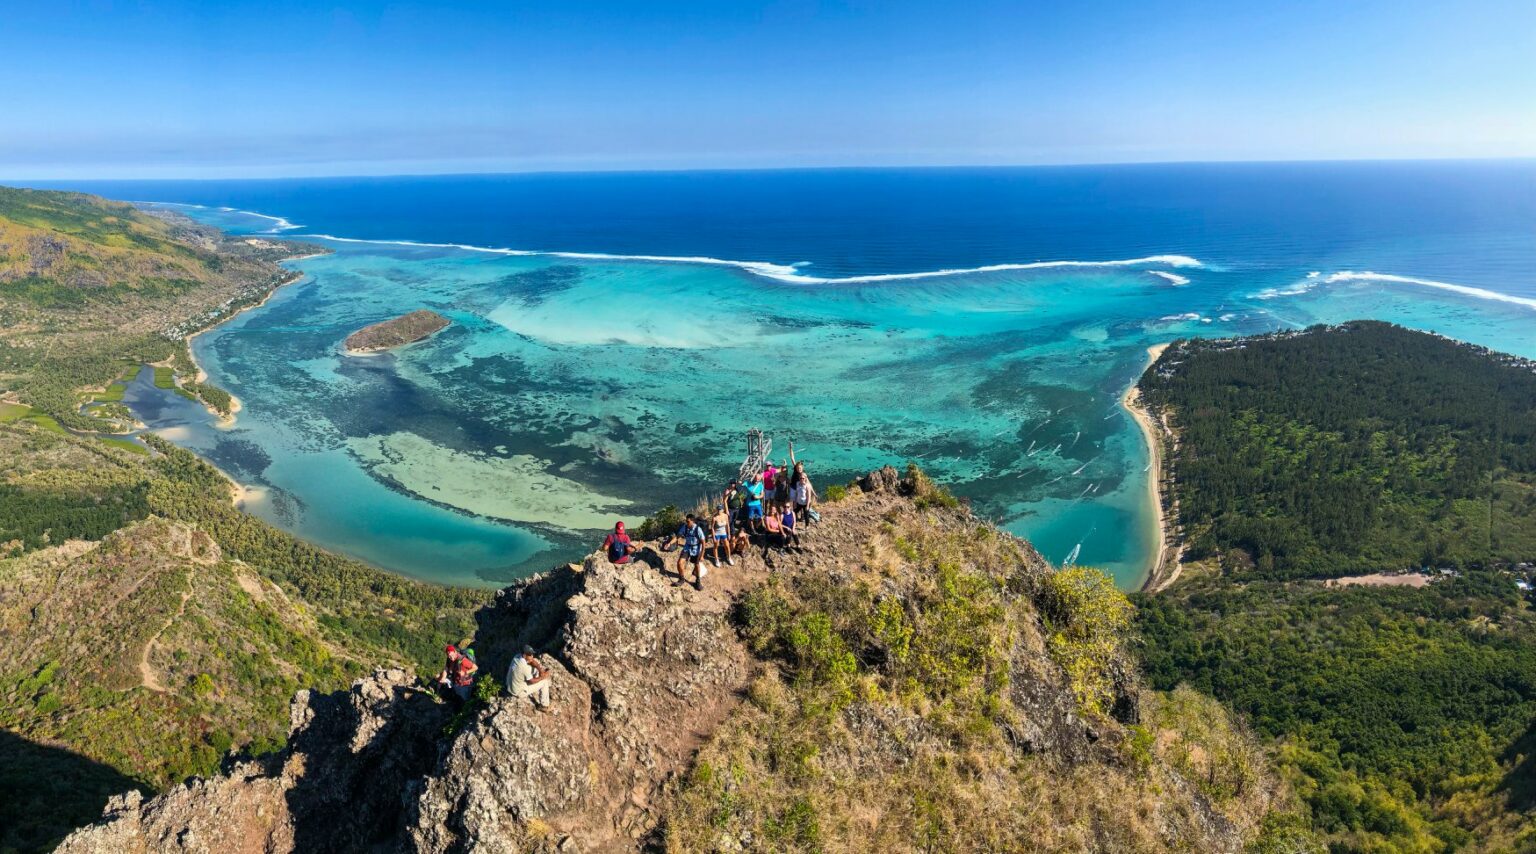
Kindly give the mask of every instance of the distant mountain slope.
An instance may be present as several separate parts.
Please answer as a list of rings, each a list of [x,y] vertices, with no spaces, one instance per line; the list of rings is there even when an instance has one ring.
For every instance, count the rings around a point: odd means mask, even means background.
[[[128,295],[112,291],[143,290],[152,287],[182,288],[215,277],[217,264],[212,245],[196,245],[176,240],[174,227],[164,220],[147,215],[126,204],[80,194],[37,191],[0,187],[0,278],[11,295],[20,295],[46,307],[65,307],[99,301],[117,301]]]
[[[116,430],[129,420],[110,384],[149,361],[165,360],[180,392],[217,403],[218,391],[197,383],[181,336],[263,297],[290,275],[273,262],[305,248],[258,239],[232,239],[184,221],[147,216],[127,206],[85,195],[0,189],[0,502],[0,850],[39,850],[98,814],[106,797],[134,785],[154,791],[192,774],[211,774],[228,751],[266,752],[280,745],[287,729],[287,701],[299,687],[336,688],[371,666],[393,662],[432,666],[444,640],[463,637],[484,594],[411,582],[310,546],[233,508],[229,480],[189,453],[151,437],[147,447],[69,431]],[[95,397],[104,401],[82,412],[81,404]]]
[[[1342,326],[1228,341],[1181,341],[1166,350],[1138,384],[1147,406],[1170,419],[1180,438],[1168,458],[1187,560],[1217,559],[1227,572],[1273,578],[1329,576],[1430,567],[1536,562],[1536,364],[1381,322],[1357,321]]]
[[[273,287],[296,276],[274,262],[310,249],[267,239],[231,239],[183,218],[151,216],[125,204],[82,194],[0,187],[0,329],[0,396],[9,391],[50,419],[80,430],[112,430],[114,420],[79,411],[83,390],[103,391],[124,374],[148,362],[166,362],[181,376],[181,387],[217,408],[228,403],[227,394],[200,386],[182,337],[266,296]]]

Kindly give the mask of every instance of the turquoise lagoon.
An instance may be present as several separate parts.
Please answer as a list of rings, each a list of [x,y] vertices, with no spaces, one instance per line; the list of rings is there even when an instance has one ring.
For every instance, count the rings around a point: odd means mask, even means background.
[[[306,538],[408,575],[460,583],[496,584],[580,555],[618,518],[634,523],[663,503],[688,504],[717,489],[736,471],[748,426],[771,432],[780,454],[791,439],[823,488],[882,464],[915,461],[1006,529],[1029,538],[1048,559],[1100,566],[1130,587],[1145,573],[1155,543],[1147,448],[1119,399],[1147,364],[1147,347],[1187,336],[1237,335],[1366,317],[1389,320],[1536,358],[1536,300],[1518,285],[1494,287],[1527,262],[1528,236],[1505,229],[1394,236],[1320,254],[1271,234],[1184,240],[1158,251],[1077,257],[1068,265],[1026,263],[922,273],[795,265],[511,251],[320,237],[272,220],[205,206],[187,212],[234,231],[273,233],[324,244],[333,254],[292,262],[305,278],[194,342],[196,357],[245,407],[232,427],[219,427],[197,408],[138,382],[127,398],[153,428],[206,456],[253,491],[246,508]],[[383,356],[350,356],[339,345],[352,330],[417,308],[431,308],[454,322],[434,338]],[[1486,253],[1482,274],[1456,281],[1438,266],[1472,245]]]

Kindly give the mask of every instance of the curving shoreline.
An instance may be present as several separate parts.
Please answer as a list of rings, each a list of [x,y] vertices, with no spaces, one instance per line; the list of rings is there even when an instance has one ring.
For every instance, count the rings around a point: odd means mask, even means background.
[[[1148,410],[1141,404],[1138,385],[1134,382],[1121,398],[1121,404],[1133,417],[1148,447],[1150,460],[1147,483],[1148,496],[1155,518],[1155,547],[1153,560],[1139,588],[1146,592],[1156,592],[1169,586],[1179,576],[1180,566],[1178,549],[1168,531],[1169,518],[1165,512],[1161,487],[1163,472],[1163,440],[1167,427],[1156,421]],[[1165,343],[1148,347],[1148,367],[1155,363],[1170,344]]]
[[[303,280],[306,274],[296,269],[285,268],[295,275],[277,284],[256,302],[238,309],[210,326],[187,335],[183,338],[188,358],[196,371],[194,382],[207,383],[209,375],[197,359],[193,345],[196,338],[213,331],[248,311],[263,307],[282,288]],[[220,412],[205,401],[201,401],[207,411],[217,419],[220,426],[224,428],[232,427],[236,423],[238,414],[243,408],[241,400],[230,391],[230,412],[226,414]],[[280,259],[278,265],[324,256],[327,252],[314,252]]]

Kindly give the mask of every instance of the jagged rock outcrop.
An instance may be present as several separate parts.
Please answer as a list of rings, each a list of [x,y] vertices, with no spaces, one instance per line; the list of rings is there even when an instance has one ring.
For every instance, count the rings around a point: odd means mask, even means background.
[[[394,839],[399,812],[399,793],[431,768],[437,757],[436,736],[447,717],[445,708],[413,686],[414,679],[404,670],[381,670],[346,691],[328,695],[299,692],[291,706],[292,735],[289,748],[273,757],[236,763],[217,779],[196,779],[147,801],[135,791],[111,800],[100,823],[69,836],[57,850],[66,854],[134,854],[138,852],[180,852],[195,853],[356,850]]]
[[[553,709],[547,713],[508,695],[493,701],[448,742],[439,739],[449,708],[433,701],[404,671],[382,671],[337,695],[298,694],[293,704],[290,747],[270,760],[239,763],[217,780],[195,780],[148,802],[133,794],[112,801],[101,823],[70,836],[65,852],[345,850],[361,842],[412,851],[523,851],[542,842],[528,833],[530,819],[550,829],[543,840],[552,845],[572,837],[582,850],[629,845],[656,824],[649,802],[733,706],[750,673],[748,657],[728,621],[730,589],[695,591],[646,566],[616,567],[594,556],[578,572],[566,567],[502,592],[484,615],[484,624],[508,629],[480,655],[486,670],[501,681],[513,649],[535,642],[553,675]]]

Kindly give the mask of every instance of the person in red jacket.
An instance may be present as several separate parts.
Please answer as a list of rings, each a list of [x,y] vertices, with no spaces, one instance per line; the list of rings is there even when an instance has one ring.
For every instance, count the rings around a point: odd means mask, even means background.
[[[626,532],[624,521],[618,521],[615,525],[614,531],[607,536],[602,546],[610,561],[615,564],[624,564],[632,561],[635,548]]]

